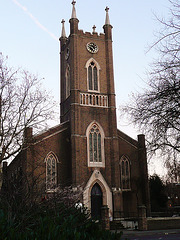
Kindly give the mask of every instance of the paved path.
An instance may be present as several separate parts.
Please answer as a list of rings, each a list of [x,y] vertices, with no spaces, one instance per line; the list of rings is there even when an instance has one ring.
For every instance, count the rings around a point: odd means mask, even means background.
[[[180,229],[172,229],[168,230],[162,230],[144,231],[139,231],[123,230],[123,233],[122,240],[127,240],[125,239],[132,240],[180,240]]]

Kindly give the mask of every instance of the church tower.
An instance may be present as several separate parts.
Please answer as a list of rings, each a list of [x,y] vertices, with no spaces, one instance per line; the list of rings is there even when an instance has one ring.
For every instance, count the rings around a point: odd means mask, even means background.
[[[31,177],[38,180],[38,189],[41,190],[44,185],[45,194],[51,194],[57,186],[61,187],[70,185],[74,188],[81,187],[82,193],[80,201],[90,210],[92,217],[98,218],[108,214],[115,219],[130,217],[130,214],[133,220],[138,218],[139,214],[144,213],[146,205],[148,215],[150,210],[146,148],[144,135],[139,135],[138,140],[134,140],[121,131],[117,129],[113,66],[112,39],[112,27],[110,23],[108,6],[105,10],[106,12],[105,23],[103,27],[104,33],[97,34],[95,25],[92,32],[84,32],[78,28],[79,21],[76,14],[75,1],[73,0],[72,5],[72,15],[69,21],[70,25],[70,33],[67,38],[64,23],[62,19],[62,30],[60,40],[60,76],[61,98],[60,115],[61,123],[57,126],[53,127],[38,135],[33,135],[31,128],[27,129],[28,137],[26,144],[29,146],[22,150],[5,170],[5,181],[14,181],[12,177],[16,175],[21,168],[28,177],[28,181],[32,182]]]
[[[112,27],[109,18],[109,7],[105,9],[106,13],[105,24],[103,27],[104,33],[98,34],[94,25],[92,33],[88,32],[84,32],[78,28],[79,21],[76,16],[75,1],[73,1],[72,15],[70,21],[70,34],[67,39],[64,26],[64,20],[62,20],[62,32],[60,41],[61,54],[60,52],[61,63],[61,122],[70,121],[71,131],[72,163],[72,184],[77,185],[88,180],[94,170],[98,170],[106,179],[107,183],[110,187],[119,186],[119,177],[116,176],[116,164],[118,157],[118,145],[117,134],[116,111],[113,68],[112,37]]]
[[[102,205],[107,205],[109,209],[109,217],[117,212],[122,213],[137,212],[137,206],[142,205],[148,206],[148,193],[147,162],[145,144],[145,140],[142,148],[140,143],[117,129],[113,65],[112,38],[112,27],[110,23],[109,12],[109,8],[106,7],[105,23],[103,27],[104,33],[98,34],[94,25],[91,32],[85,32],[79,29],[79,21],[77,17],[75,6],[76,1],[72,0],[72,15],[69,21],[70,25],[70,33],[67,38],[64,25],[64,20],[62,20],[62,31],[60,39],[60,55],[61,69],[60,74],[61,80],[61,105],[60,109],[61,114],[60,118],[62,123],[68,122],[70,129],[70,140],[71,156],[69,164],[71,173],[71,184],[75,187],[81,185],[83,189],[83,194],[82,201],[91,211],[92,216],[100,216],[100,210]],[[140,191],[137,182],[141,181],[145,183]]]

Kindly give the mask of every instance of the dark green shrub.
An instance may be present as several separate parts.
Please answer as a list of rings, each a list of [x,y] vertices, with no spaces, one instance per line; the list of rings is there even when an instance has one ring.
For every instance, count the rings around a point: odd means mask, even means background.
[[[0,240],[24,240],[28,239],[39,240],[77,240],[93,240],[93,239],[103,240],[114,239],[112,240],[120,239],[120,234],[115,233],[113,234],[109,231],[105,231],[101,229],[99,225],[91,220],[85,210],[76,209],[75,207],[67,207],[62,203],[58,203],[54,209],[48,201],[42,204],[36,204],[30,209],[24,206],[19,214],[14,215],[2,206],[0,208]]]

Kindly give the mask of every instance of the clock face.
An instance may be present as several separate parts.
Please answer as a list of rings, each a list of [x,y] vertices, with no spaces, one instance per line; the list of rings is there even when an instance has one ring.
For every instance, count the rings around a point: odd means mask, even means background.
[[[86,48],[87,46],[87,50],[91,53],[97,53],[98,51],[98,47],[95,43],[91,42],[89,43],[87,43]]]

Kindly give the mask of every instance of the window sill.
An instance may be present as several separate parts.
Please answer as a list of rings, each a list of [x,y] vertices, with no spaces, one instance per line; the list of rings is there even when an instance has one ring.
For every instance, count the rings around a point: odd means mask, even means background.
[[[58,190],[54,189],[49,189],[45,191],[47,192],[45,193],[54,193]]]
[[[105,168],[105,163],[101,162],[102,163],[96,162],[91,163],[93,162],[89,162],[88,165],[88,167],[100,167]]]
[[[130,192],[132,190],[130,189],[122,189],[123,192]]]

